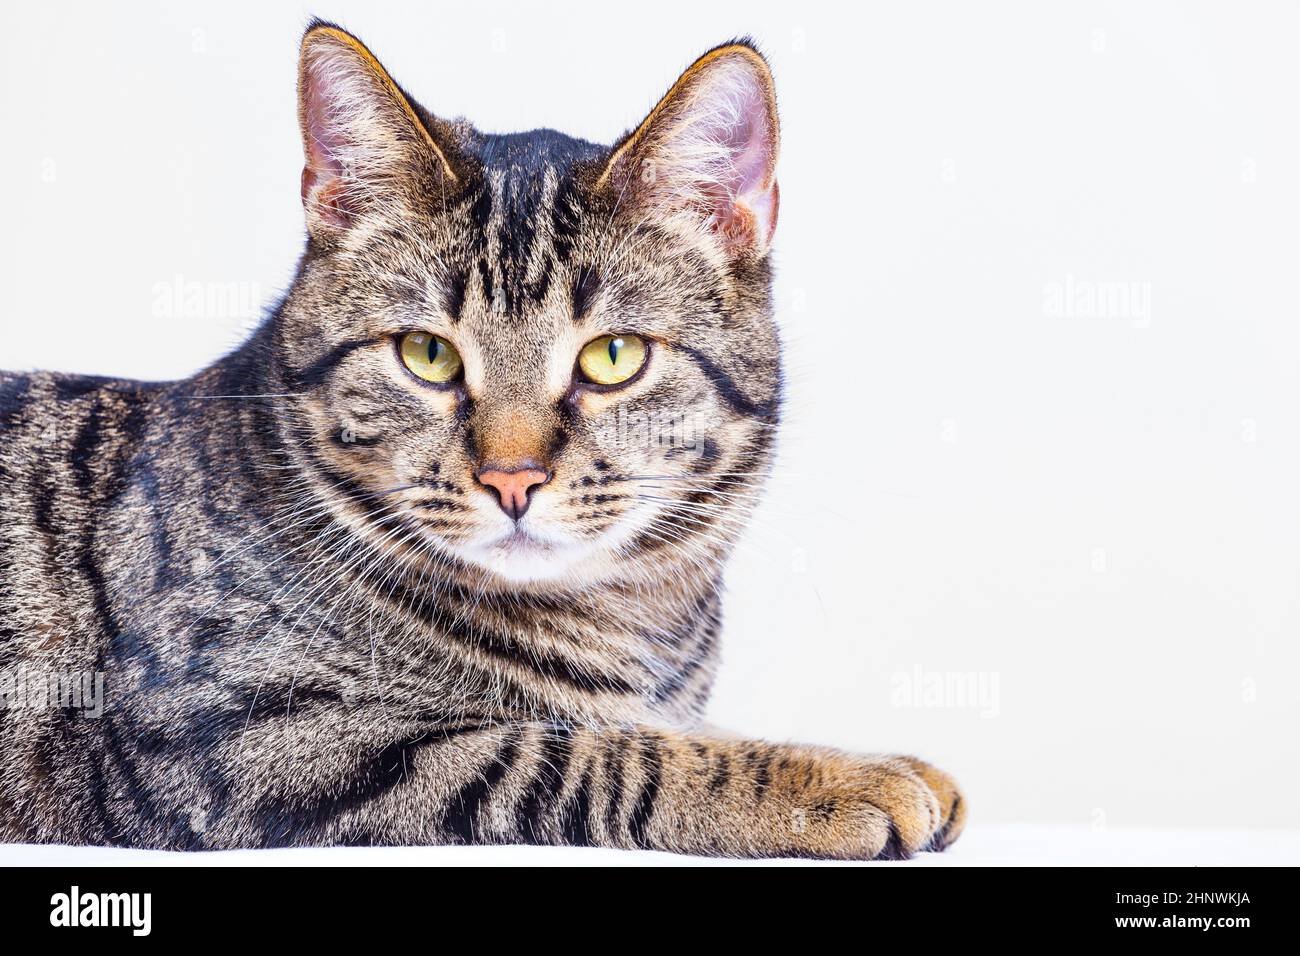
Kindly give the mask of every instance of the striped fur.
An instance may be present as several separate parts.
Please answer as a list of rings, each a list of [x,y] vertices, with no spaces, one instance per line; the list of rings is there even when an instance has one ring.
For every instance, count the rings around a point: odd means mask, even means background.
[[[60,375],[0,373],[0,673],[103,673],[107,698],[101,719],[70,710],[0,709],[0,841],[66,842],[187,849],[297,845],[517,842],[643,848],[738,856],[893,857],[941,847],[959,833],[965,813],[953,781],[921,761],[711,736],[700,724],[717,661],[722,566],[769,470],[781,399],[780,347],[772,317],[768,244],[776,217],[775,104],[763,59],[743,41],[712,50],[685,74],[643,124],[611,148],[548,132],[495,136],[434,117],[404,94],[356,39],[325,23],[305,35],[301,79],[308,166],[303,185],[309,238],[292,290],[245,345],[189,380],[155,384]],[[501,541],[510,523],[473,475],[483,461],[538,460],[553,474],[519,525],[534,536],[524,548]],[[572,379],[576,350],[598,334],[635,331],[652,343],[646,370],[619,390],[584,389]],[[393,338],[416,327],[454,340],[466,363],[463,384],[437,389],[416,381],[400,364]],[[730,168],[728,128],[744,124],[746,168]],[[629,411],[657,424],[635,441],[620,431]],[[653,434],[664,422],[690,424],[690,444]]]

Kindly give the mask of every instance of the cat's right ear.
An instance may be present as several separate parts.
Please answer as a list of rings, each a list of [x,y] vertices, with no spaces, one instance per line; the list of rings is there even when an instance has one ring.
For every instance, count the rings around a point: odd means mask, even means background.
[[[299,119],[306,157],[300,187],[310,235],[328,242],[369,216],[390,220],[417,212],[424,198],[455,187],[459,178],[443,148],[436,143],[410,100],[374,56],[357,38],[332,24],[316,23],[303,36],[299,61]]]

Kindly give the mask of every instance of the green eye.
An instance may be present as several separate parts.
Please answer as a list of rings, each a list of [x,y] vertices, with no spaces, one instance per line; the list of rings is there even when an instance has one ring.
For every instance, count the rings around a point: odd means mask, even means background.
[[[578,360],[580,370],[589,381],[603,385],[615,385],[626,381],[638,372],[646,361],[647,349],[645,341],[636,335],[605,335],[590,342],[581,350]]]
[[[400,341],[400,352],[404,363],[413,374],[426,381],[439,384],[450,382],[460,374],[462,367],[461,357],[453,345],[441,337],[422,332],[409,332]]]

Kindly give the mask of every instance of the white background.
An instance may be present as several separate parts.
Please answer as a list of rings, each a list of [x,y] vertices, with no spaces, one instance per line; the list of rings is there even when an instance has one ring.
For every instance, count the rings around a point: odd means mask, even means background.
[[[3,212],[0,234],[0,364],[159,378],[187,375],[235,344],[287,282],[303,239],[294,94],[296,40],[313,12],[355,30],[426,107],[497,132],[544,126],[606,142],[637,121],[696,54],[729,37],[750,32],[772,59],[783,119],[777,299],[787,342],[790,402],[781,458],[768,500],[731,570],[724,666],[712,713],[714,721],[755,735],[922,754],[959,775],[976,820],[1222,828],[1294,827],[1300,611],[1300,80],[1300,14],[1287,4],[745,3],[724,4],[176,3],[112,12],[103,4],[26,4],[8,12],[0,40]],[[990,696],[972,707],[950,693],[931,706],[902,706],[917,673],[922,681],[974,675]],[[1103,287],[1134,291],[1136,312],[1054,307],[1056,293]],[[231,301],[187,314],[166,292],[177,283],[237,290]]]

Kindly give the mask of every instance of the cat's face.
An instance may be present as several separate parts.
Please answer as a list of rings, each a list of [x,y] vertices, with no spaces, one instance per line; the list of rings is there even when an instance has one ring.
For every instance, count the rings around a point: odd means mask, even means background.
[[[636,577],[636,567],[669,554],[695,555],[703,566],[733,539],[768,465],[780,391],[780,347],[771,317],[767,252],[776,215],[776,115],[768,71],[747,45],[725,46],[696,62],[639,128],[611,150],[548,131],[495,137],[432,117],[402,93],[354,37],[321,25],[305,37],[299,90],[307,156],[302,185],[311,242],[300,275],[279,317],[277,357],[293,399],[285,404],[285,427],[300,463],[345,519],[385,548],[458,559],[513,582]]]

